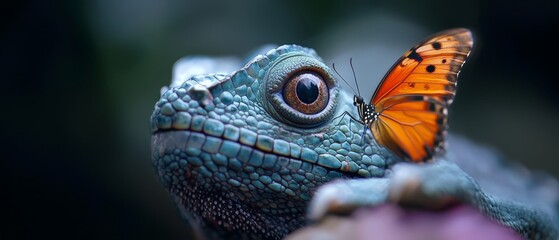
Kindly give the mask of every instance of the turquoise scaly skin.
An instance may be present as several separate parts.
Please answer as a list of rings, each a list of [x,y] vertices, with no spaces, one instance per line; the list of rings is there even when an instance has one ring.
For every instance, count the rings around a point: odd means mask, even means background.
[[[353,95],[341,90],[332,70],[324,64],[314,50],[294,45],[284,45],[256,57],[239,70],[227,75],[215,74],[193,76],[179,86],[167,90],[156,104],[151,118],[152,140],[152,161],[161,181],[173,197],[184,215],[202,236],[212,239],[226,238],[237,239],[279,239],[305,224],[308,204],[319,186],[335,179],[369,179],[369,184],[387,180],[393,166],[401,160],[377,144],[369,131],[364,131],[364,126],[346,117],[334,119],[346,112],[354,116],[358,116],[353,103]],[[546,216],[538,217],[539,212],[509,204],[501,204],[482,192],[466,174],[455,183],[457,191],[449,191],[447,186],[444,191],[459,199],[476,205],[485,213],[526,236],[534,232],[542,231],[550,236],[557,233],[547,224],[539,224],[546,221],[550,222]],[[321,77],[327,85],[327,99],[324,109],[314,114],[304,114],[287,104],[284,92],[286,83],[298,72],[312,72]],[[359,191],[355,195],[363,194],[383,196],[362,204],[376,204],[386,201],[387,189],[381,188],[368,193]],[[444,165],[434,167],[435,171],[458,170]],[[519,214],[528,215],[528,220],[524,222],[513,221]]]
[[[382,151],[368,134],[362,141],[363,126],[353,123],[350,131],[348,118],[330,123],[331,119],[346,111],[356,115],[351,102],[337,103],[351,98],[347,96],[339,97],[338,84],[331,71],[311,49],[292,45],[281,47],[258,57],[240,70],[228,76],[222,75],[208,75],[194,77],[181,85],[166,92],[157,103],[152,118],[153,161],[164,185],[182,206],[191,214],[190,218],[217,233],[233,232],[251,237],[277,239],[302,226],[305,221],[306,205],[318,186],[336,178],[383,177],[387,164],[393,160],[386,151]],[[267,109],[274,108],[264,95],[274,84],[283,85],[284,78],[290,73],[287,69],[308,69],[309,65],[328,78],[330,90],[328,106],[321,114],[313,119],[315,127],[295,127],[291,119],[275,118],[268,113]]]

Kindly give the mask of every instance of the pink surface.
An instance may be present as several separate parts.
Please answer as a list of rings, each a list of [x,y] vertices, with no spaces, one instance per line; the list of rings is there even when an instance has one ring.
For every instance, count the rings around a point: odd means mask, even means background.
[[[395,205],[386,205],[373,208],[366,208],[358,210],[353,215],[356,225],[355,227],[357,239],[377,239],[390,240],[413,239],[427,239],[431,240],[442,239],[453,239],[457,240],[468,239],[476,239],[480,240],[487,239],[503,239],[520,240],[521,238],[513,231],[500,225],[481,214],[479,211],[469,206],[461,205],[450,208],[443,211],[432,211],[413,209],[404,209]]]

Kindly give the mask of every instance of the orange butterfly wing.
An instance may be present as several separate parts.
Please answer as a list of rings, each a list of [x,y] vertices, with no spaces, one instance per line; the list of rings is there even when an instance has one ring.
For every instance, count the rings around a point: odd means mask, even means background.
[[[377,120],[369,126],[375,138],[380,144],[385,146],[401,157],[414,161],[424,161],[430,159],[436,151],[442,148],[446,128],[447,110],[455,94],[457,76],[473,45],[471,33],[468,29],[452,29],[433,35],[411,49],[400,58],[383,79],[377,88],[371,100],[376,112],[380,114]]]

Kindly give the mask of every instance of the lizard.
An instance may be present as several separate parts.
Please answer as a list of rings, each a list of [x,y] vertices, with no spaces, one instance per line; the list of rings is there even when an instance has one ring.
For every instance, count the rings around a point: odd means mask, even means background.
[[[150,120],[151,132],[152,163],[159,178],[188,222],[194,226],[199,237],[210,239],[280,239],[306,224],[309,218],[317,219],[329,212],[342,212],[359,206],[376,205],[393,199],[426,205],[440,205],[450,198],[473,205],[483,213],[527,239],[557,239],[557,199],[551,198],[550,209],[538,205],[500,198],[485,192],[473,178],[456,165],[453,159],[484,160],[448,152],[432,163],[417,165],[407,163],[377,143],[369,131],[364,131],[364,126],[346,117],[331,121],[346,112],[356,117],[357,111],[353,104],[353,95],[341,89],[337,78],[313,49],[295,45],[284,45],[276,48],[266,48],[252,55],[243,67],[233,70],[238,61],[232,64],[215,61],[210,71],[222,68],[220,73],[187,74],[175,71],[174,82],[170,88],[165,88],[155,106]],[[420,185],[409,197],[409,185],[419,179]],[[187,67],[177,64],[175,70]]]

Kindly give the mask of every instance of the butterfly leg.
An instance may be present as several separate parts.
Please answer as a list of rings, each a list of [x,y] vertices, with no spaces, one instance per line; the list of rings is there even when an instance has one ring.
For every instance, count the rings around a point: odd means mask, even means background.
[[[341,120],[342,120],[345,115],[351,116],[350,117],[350,118],[359,123],[364,124],[363,122],[352,115],[348,112],[346,111],[345,110],[342,114],[332,119],[331,122],[332,122],[337,119],[340,118],[342,118],[336,125],[337,126],[339,126],[341,124]],[[350,132],[351,130],[351,121],[349,124]]]
[[[363,131],[361,135],[361,140],[360,144],[362,145],[364,141],[365,136],[367,132],[367,127],[365,127],[364,126]]]
[[[344,112],[348,115],[356,122],[361,124],[364,125],[363,131],[361,135],[361,140],[360,144],[362,145],[363,143],[367,128],[365,125],[365,123],[359,119],[358,119],[352,115],[347,112]],[[350,131],[351,133],[351,121],[349,124]]]
[[[342,121],[344,116],[350,114],[346,111],[345,111],[340,115],[338,116],[333,118],[330,122],[334,122],[333,121],[340,118],[340,121],[335,125],[338,126],[339,126],[341,122],[341,119]]]
[[[358,119],[345,110],[342,114],[332,119],[331,121],[332,123],[335,119],[342,118],[337,124],[336,126],[339,126],[341,123],[341,121],[345,115],[347,115],[354,121],[363,125],[365,125],[365,124],[362,120]],[[361,135],[361,140],[360,144],[363,144],[364,138],[366,133],[367,127],[364,127],[363,131]],[[349,128],[350,132],[352,132],[351,127],[352,125],[350,120],[349,124]]]

